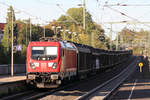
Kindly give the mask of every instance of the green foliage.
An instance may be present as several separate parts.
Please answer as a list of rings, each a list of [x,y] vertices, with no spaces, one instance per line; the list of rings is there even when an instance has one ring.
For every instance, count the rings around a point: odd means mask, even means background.
[[[149,55],[147,54],[149,50],[149,45],[146,44],[149,44],[149,37],[150,39],[149,35],[149,31],[142,30],[142,29],[139,31],[132,30],[125,28],[120,32],[119,31],[120,36],[119,40],[120,48],[127,49],[131,49],[133,50],[133,54],[138,55]]]
[[[42,27],[41,27],[38,25],[32,25],[32,41],[38,41],[40,37],[43,37],[44,35],[44,33]]]
[[[59,26],[59,25],[63,26],[63,32],[61,32],[62,39],[65,40],[69,40],[75,42],[84,44],[93,46],[97,48],[102,48],[107,49],[106,45],[108,40],[106,37],[106,40],[103,42],[102,42],[97,38],[101,35],[103,35],[105,37],[104,31],[101,26],[93,22],[92,17],[89,12],[86,11],[86,30],[83,30],[83,9],[82,7],[80,8],[72,8],[68,9],[67,14],[68,14],[67,16],[63,15],[56,21],[58,21],[56,25],[56,22],[55,25]],[[75,34],[69,34],[64,30],[68,30],[73,33],[77,33]],[[78,21],[78,24],[74,22],[74,19],[77,23]]]
[[[12,29],[12,22],[14,22],[13,24],[14,28],[13,26],[14,38],[14,43],[18,42],[17,41],[17,33],[18,31],[16,22],[15,24],[15,16],[14,11],[11,5],[8,9],[7,16],[7,20],[6,18],[7,24],[5,25],[4,32],[4,36],[2,37],[4,37],[2,41],[2,46],[3,44],[4,49],[6,52],[10,52],[10,50],[11,44],[10,46],[11,42],[11,39],[12,35],[11,37]]]
[[[12,24],[12,19],[13,17],[14,41],[14,46],[18,45],[22,45],[22,51],[17,51],[14,55],[14,62],[17,63],[25,63],[26,50],[27,46],[30,41],[30,37],[32,41],[39,41],[39,37],[40,38],[44,36],[44,27],[45,27],[45,36],[48,37],[52,37],[56,38],[56,33],[57,35],[57,37],[63,39],[61,40],[66,40],[84,44],[94,46],[92,47],[107,49],[109,40],[110,39],[106,38],[105,42],[101,42],[98,38],[101,34],[102,35],[106,37],[104,34],[104,31],[101,26],[93,22],[92,17],[89,12],[86,11],[86,30],[83,29],[83,8],[72,8],[68,9],[67,14],[68,15],[62,15],[58,20],[54,20],[54,21],[47,25],[43,27],[39,26],[41,25],[37,25],[31,24],[32,28],[33,29],[30,29],[30,19],[24,20],[25,21],[17,20],[15,18],[15,14],[13,9],[10,5],[10,8],[8,8],[7,19],[7,23],[5,26],[4,31],[4,35],[0,51],[0,56],[1,56],[6,59],[5,60],[1,59],[0,60],[1,63],[10,63],[11,46],[11,42]],[[57,26],[61,26],[63,28],[56,28]],[[73,19],[74,19],[78,22],[76,24]],[[55,29],[52,29],[53,26],[56,26]],[[65,30],[69,30],[71,32],[69,35],[69,32]],[[30,34],[30,30],[31,30],[31,34]]]
[[[14,11],[11,5],[8,9],[7,17],[6,22],[7,20],[7,23],[4,28],[4,35],[2,41],[2,45],[0,47],[0,63],[5,64],[11,63],[10,62],[11,46],[12,30],[12,16],[13,18],[13,26],[14,26],[13,28],[14,38],[13,42],[14,46],[21,45],[22,47],[22,51],[18,51],[14,53],[14,63],[25,63],[26,54],[26,50],[27,46],[30,41],[30,19],[24,20],[26,21],[16,20],[15,17]],[[38,41],[40,37],[43,37],[44,35],[44,31],[43,27],[39,26],[41,25],[36,25],[32,24],[32,29],[31,33],[32,37],[32,41]],[[46,28],[45,32],[46,36],[53,36],[49,33],[52,32],[51,30]]]

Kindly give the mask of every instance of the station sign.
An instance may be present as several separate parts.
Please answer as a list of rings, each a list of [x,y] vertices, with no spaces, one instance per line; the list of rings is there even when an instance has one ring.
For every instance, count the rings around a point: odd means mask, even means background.
[[[17,45],[16,48],[17,51],[22,51],[22,45]]]
[[[13,46],[13,52],[16,53],[18,51],[22,51],[22,45],[15,45],[17,46]]]

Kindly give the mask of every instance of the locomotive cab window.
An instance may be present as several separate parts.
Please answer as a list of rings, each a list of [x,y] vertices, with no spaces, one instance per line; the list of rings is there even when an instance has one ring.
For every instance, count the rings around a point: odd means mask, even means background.
[[[33,57],[35,55],[43,55],[44,53],[44,47],[32,47],[32,53]]]
[[[45,52],[46,50],[46,55],[52,55],[57,56],[57,47],[46,47],[45,50],[46,48]]]
[[[53,46],[54,47],[47,46],[49,47],[32,47],[31,50],[31,58],[37,60],[53,60],[57,58],[57,47]]]

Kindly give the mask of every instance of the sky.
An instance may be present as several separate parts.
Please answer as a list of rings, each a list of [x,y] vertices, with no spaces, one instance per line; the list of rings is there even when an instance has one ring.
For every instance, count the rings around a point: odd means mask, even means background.
[[[12,5],[15,10],[16,14],[15,14],[17,19],[21,19],[22,20],[26,19],[31,18],[32,22],[38,24],[44,25],[51,21],[55,19],[57,19],[63,14],[70,8],[75,7],[79,7],[78,4],[82,4],[82,1],[84,0],[0,0],[0,22],[6,22],[7,10],[8,6],[11,5]],[[150,6],[130,6],[125,7],[115,6],[111,6],[111,8],[105,7],[103,6],[106,4],[110,5],[111,4],[125,4],[134,5],[138,4],[143,5],[148,4],[150,5],[150,0],[85,0],[86,2],[86,7],[87,11],[91,14],[94,21],[100,24],[101,23],[102,23],[102,27],[106,30],[106,33],[109,33],[110,25],[108,24],[104,24],[104,22],[108,22],[131,21],[136,21],[132,19],[135,19],[141,22],[150,22]],[[138,30],[139,29],[144,28],[142,29],[150,30],[150,27],[148,27],[144,25],[138,24],[139,25],[120,24],[113,24],[113,34],[115,34],[115,32],[122,31],[120,30],[124,27],[126,27]],[[120,15],[123,13],[127,15],[128,17]],[[56,5],[59,4],[61,8],[60,8]]]

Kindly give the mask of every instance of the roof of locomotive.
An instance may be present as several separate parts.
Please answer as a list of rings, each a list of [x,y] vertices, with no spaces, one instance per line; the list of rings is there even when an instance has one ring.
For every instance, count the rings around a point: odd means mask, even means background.
[[[69,49],[76,50],[77,49],[75,45],[71,42],[65,42],[60,40],[56,40],[51,38],[46,37],[48,38],[40,38],[40,41],[34,41],[30,42],[28,46],[61,46],[61,48]]]
[[[48,45],[56,46],[54,45],[59,46],[60,45],[59,42],[52,42],[40,41],[33,41],[28,43],[30,44],[27,46],[50,46]]]

